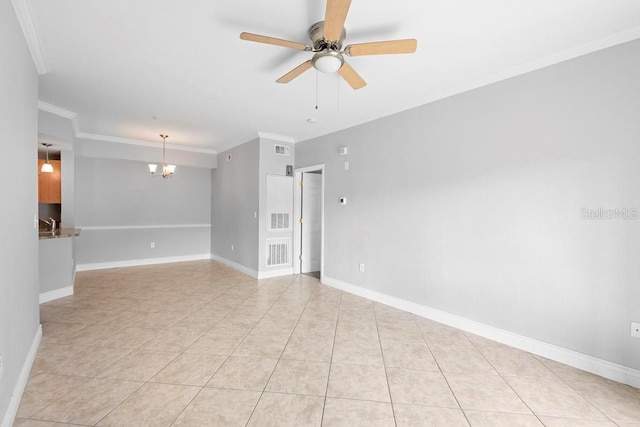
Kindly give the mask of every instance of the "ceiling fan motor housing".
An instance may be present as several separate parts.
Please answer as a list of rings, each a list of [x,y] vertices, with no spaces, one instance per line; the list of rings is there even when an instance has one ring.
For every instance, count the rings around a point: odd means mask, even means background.
[[[312,25],[309,30],[309,36],[312,42],[314,51],[320,51],[328,48],[332,50],[339,51],[342,49],[344,39],[346,38],[346,30],[343,28],[340,38],[340,40],[334,41],[330,43],[324,37],[324,21],[320,21]]]

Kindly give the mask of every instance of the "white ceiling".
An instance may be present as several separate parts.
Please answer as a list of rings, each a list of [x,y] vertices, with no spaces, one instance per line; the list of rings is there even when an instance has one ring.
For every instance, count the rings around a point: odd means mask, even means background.
[[[77,114],[77,133],[160,143],[159,132],[169,133],[168,143],[220,151],[264,132],[290,137],[298,141],[334,131],[598,49],[640,37],[640,0],[353,0],[346,23],[347,43],[416,37],[419,47],[415,54],[347,58],[369,85],[356,92],[335,75],[319,75],[319,107],[316,111],[316,70],[310,70],[286,86],[274,80],[311,57],[311,53],[239,40],[239,33],[245,31],[308,43],[308,26],[324,18],[324,0],[245,0],[223,1],[199,0],[120,0],[98,1],[76,0],[13,0],[29,7],[47,72],[40,76],[39,100]],[[308,123],[309,117],[318,120],[315,124]]]

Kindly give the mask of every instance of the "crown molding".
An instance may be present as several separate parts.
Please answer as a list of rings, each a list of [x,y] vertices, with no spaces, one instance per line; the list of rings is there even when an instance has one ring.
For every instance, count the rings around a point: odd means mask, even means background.
[[[159,143],[147,141],[111,136],[81,132],[76,134],[76,138],[80,139],[100,141],[131,145],[142,146],[146,147],[157,148]],[[216,150],[202,148],[189,146],[166,144],[166,148],[173,150],[191,152],[215,155],[218,154]]]
[[[614,46],[635,40],[640,38],[640,27],[635,27],[609,36],[531,61],[470,81],[426,95],[422,97],[360,117],[347,123],[341,123],[335,126],[331,126],[318,131],[309,133],[296,140],[300,142],[316,138],[353,127],[388,116],[482,87],[547,67]]]
[[[295,144],[296,140],[293,137],[275,134],[264,132],[258,131],[260,132],[257,132],[258,137],[272,140],[282,142],[290,143]]]
[[[78,124],[78,117],[77,113],[73,112],[43,101],[38,100],[38,109],[70,120],[73,132],[76,137],[79,133]]]
[[[30,5],[28,0],[11,0],[18,20],[23,32],[35,66],[39,75],[43,75],[49,72],[49,70],[40,39],[39,34],[35,26],[33,19]]]

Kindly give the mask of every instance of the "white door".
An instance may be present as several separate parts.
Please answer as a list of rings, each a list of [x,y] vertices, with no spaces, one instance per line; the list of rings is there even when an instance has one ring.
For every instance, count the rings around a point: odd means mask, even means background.
[[[321,265],[321,237],[322,215],[322,206],[321,202],[322,192],[322,175],[318,173],[302,173],[302,211],[301,216],[303,219],[301,226],[302,247],[301,273],[315,272],[320,271]]]

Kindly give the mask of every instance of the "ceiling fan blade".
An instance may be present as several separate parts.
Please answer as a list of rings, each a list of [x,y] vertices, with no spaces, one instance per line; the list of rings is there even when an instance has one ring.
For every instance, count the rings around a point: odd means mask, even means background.
[[[355,90],[359,89],[367,85],[367,84],[357,72],[345,61],[342,66],[338,71],[341,77]]]
[[[286,40],[271,37],[244,32],[240,34],[240,39],[256,42],[274,45],[295,49],[305,51],[310,51],[311,47],[305,44]]]
[[[327,0],[324,25],[324,38],[330,41],[336,41],[340,40],[346,18],[352,0]]]
[[[312,61],[308,60],[298,66],[289,72],[284,75],[275,82],[280,83],[288,83],[292,80],[300,75],[307,70],[312,67]]]
[[[413,39],[405,39],[403,40],[383,41],[379,42],[363,43],[350,45],[345,48],[345,53],[350,56],[374,55],[387,54],[402,54],[415,53],[417,46],[417,40]]]

